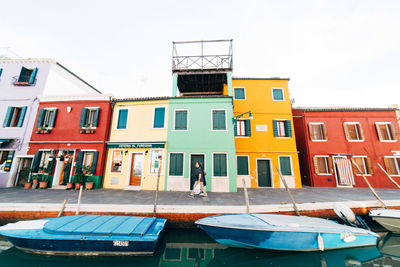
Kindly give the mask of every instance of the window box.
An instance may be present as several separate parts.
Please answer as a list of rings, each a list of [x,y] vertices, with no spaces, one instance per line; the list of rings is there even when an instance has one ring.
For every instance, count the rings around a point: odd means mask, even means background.
[[[93,129],[80,129],[79,132],[81,134],[94,134],[95,132],[95,130]]]
[[[37,134],[50,134],[51,133],[51,129],[38,129],[38,130],[34,132]]]

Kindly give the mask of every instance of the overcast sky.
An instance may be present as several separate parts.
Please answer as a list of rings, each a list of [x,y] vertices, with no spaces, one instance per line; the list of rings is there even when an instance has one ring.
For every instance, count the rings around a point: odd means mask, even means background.
[[[172,76],[171,69],[172,41],[219,39],[233,38],[234,76],[259,77],[290,77],[289,88],[296,106],[387,106],[400,103],[400,1],[337,0],[257,1],[245,0],[241,1],[223,0],[130,1],[36,0],[0,0],[0,47],[7,46],[24,58],[54,58],[105,93],[111,93],[117,97],[133,97],[171,95]]]

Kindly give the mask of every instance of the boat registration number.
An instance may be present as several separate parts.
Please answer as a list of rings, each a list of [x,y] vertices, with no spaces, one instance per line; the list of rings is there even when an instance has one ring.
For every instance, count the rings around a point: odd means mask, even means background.
[[[113,246],[125,247],[129,246],[129,241],[113,241]]]

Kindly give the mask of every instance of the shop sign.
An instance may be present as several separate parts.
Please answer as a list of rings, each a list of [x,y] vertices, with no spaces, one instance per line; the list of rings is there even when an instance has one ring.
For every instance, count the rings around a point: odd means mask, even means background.
[[[134,148],[138,149],[142,148],[146,149],[147,148],[164,148],[165,146],[165,144],[161,143],[110,143],[106,145],[109,148]]]

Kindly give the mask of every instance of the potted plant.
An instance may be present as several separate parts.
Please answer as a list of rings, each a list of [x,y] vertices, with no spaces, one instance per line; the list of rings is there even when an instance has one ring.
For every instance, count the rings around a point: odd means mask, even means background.
[[[86,182],[86,178],[87,178],[85,174],[80,170],[76,172],[74,176],[75,185],[75,189],[77,190],[80,189],[81,186]]]
[[[24,189],[30,189],[32,186],[32,179],[30,175],[28,173],[28,178],[24,185]]]
[[[70,190],[73,189],[74,185],[75,184],[71,181],[72,182],[68,182],[66,186],[66,190]]]
[[[45,168],[42,166],[40,167],[39,167],[38,171],[39,169],[39,173],[42,173],[40,174],[44,173]]]
[[[43,189],[47,188],[48,185],[49,175],[42,175],[39,186],[40,189]]]
[[[32,189],[36,189],[39,183],[39,178],[40,180],[41,176],[40,174],[33,174],[32,177],[32,182],[33,180],[32,185]]]

